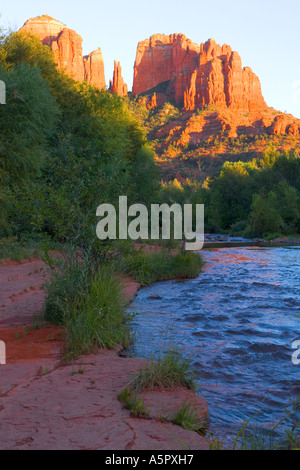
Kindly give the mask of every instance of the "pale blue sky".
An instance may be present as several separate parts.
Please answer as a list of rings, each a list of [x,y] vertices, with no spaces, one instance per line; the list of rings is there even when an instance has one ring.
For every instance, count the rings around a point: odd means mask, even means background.
[[[212,37],[220,44],[227,43],[241,55],[243,66],[249,66],[260,78],[263,94],[268,105],[282,111],[287,111],[300,119],[300,29],[299,25],[300,11],[300,0],[254,0],[246,2],[238,0],[214,0],[210,2],[206,0],[147,0],[110,0],[53,0],[47,2],[42,0],[11,0],[0,5],[1,25],[15,30],[20,28],[28,18],[47,14],[64,23],[83,37],[83,49],[85,55],[100,46],[104,57],[106,81],[107,85],[112,77],[114,59],[121,62],[122,74],[130,90],[132,86],[134,61],[138,42],[156,33],[170,34],[175,33],[182,33],[198,44]]]

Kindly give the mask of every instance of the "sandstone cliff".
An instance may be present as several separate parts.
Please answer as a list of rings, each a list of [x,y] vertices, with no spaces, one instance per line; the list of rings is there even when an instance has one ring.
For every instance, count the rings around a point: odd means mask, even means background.
[[[134,68],[133,95],[142,95],[139,101],[145,103],[148,109],[158,106],[166,101],[171,101],[187,115],[174,123],[172,133],[170,137],[168,126],[160,130],[159,134],[167,136],[171,142],[176,141],[176,135],[182,145],[192,142],[197,143],[211,135],[217,135],[221,132],[227,137],[235,137],[241,134],[261,134],[265,132],[274,135],[290,134],[295,136],[299,135],[300,121],[289,115],[285,115],[268,107],[263,97],[259,79],[250,67],[243,67],[241,57],[227,45],[220,46],[214,39],[210,39],[204,43],[197,45],[182,34],[176,34],[168,35],[156,34],[138,44]],[[212,110],[204,117],[195,119],[191,116],[198,110]]]
[[[84,77],[87,83],[102,89],[106,87],[105,79],[104,64],[102,53],[100,47],[98,49],[92,52],[88,55],[84,57]]]
[[[197,45],[181,34],[174,34],[168,36],[157,34],[138,44],[134,71],[133,94],[141,94],[165,82],[165,93],[167,97],[186,110],[191,111],[198,107],[213,105],[247,112],[254,110],[265,109],[267,106],[263,98],[259,79],[248,66],[243,68],[239,54],[231,50],[230,46],[225,45],[221,47],[212,38],[202,45]]]
[[[68,75],[77,80],[81,81],[86,80],[87,84],[93,85],[100,89],[105,88],[105,83],[104,62],[100,48],[87,56],[83,57],[82,52],[82,38],[74,31],[68,28],[62,23],[54,19],[47,15],[44,15],[39,17],[28,19],[19,31],[32,34],[38,37],[44,44],[49,46],[53,52],[58,68],[65,71]]]
[[[249,67],[243,67],[240,55],[225,44],[221,46],[211,39],[199,45],[194,43],[183,34],[174,34],[168,35],[156,34],[138,44],[134,68],[133,95],[139,95],[139,102],[145,104],[148,110],[159,107],[169,100],[188,115],[175,124],[176,132],[172,131],[171,141],[178,137],[177,143],[199,142],[211,135],[217,135],[221,132],[224,136],[233,137],[243,134],[256,134],[268,133],[274,135],[284,135],[299,136],[300,130],[299,120],[268,107],[263,97],[259,79]],[[103,56],[100,48],[86,56],[82,55],[82,38],[74,31],[47,15],[28,19],[20,31],[34,34],[53,51],[58,68],[77,80],[84,81],[100,89],[106,88]],[[113,79],[110,83],[110,91],[126,97],[128,91],[122,76],[120,62],[115,61]],[[196,111],[212,109],[204,118],[196,119],[191,118]]]

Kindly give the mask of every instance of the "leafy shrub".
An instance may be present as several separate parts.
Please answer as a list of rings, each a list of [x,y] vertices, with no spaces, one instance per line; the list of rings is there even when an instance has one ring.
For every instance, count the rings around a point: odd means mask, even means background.
[[[251,212],[249,217],[250,221],[250,234],[260,236],[267,232],[279,232],[283,224],[283,220],[276,208],[276,196],[274,192],[270,192],[267,197],[262,194],[255,194],[253,197],[253,202],[251,208]]]

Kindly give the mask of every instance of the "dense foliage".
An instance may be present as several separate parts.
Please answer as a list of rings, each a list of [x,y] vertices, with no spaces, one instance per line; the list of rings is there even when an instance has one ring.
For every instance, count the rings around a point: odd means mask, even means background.
[[[180,183],[177,179],[170,183],[165,183],[160,193],[163,201],[171,203],[180,202],[201,203],[205,205],[205,231],[229,231],[233,234],[237,234],[251,237],[269,235],[288,235],[300,233],[300,155],[292,151],[288,152],[278,152],[273,148],[269,148],[262,157],[256,158],[249,162],[225,162],[215,178],[207,178],[204,184],[194,183],[188,180],[184,183]]]
[[[227,163],[223,165],[219,175],[210,185],[210,210],[208,216],[208,222],[215,228],[230,229],[234,232],[241,233],[247,236],[262,236],[267,233],[276,234],[292,234],[300,232],[300,156],[292,151],[280,153],[271,148],[262,157],[255,159],[249,163]]]

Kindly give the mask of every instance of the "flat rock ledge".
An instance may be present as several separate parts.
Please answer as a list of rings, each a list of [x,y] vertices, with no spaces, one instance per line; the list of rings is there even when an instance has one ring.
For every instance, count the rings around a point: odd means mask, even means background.
[[[132,417],[130,411],[124,408],[117,397],[122,388],[126,386],[131,375],[137,372],[143,363],[140,359],[130,358],[120,358],[116,351],[101,351],[96,354],[85,356],[71,365],[52,364],[48,358],[44,364],[41,360],[1,366],[0,373],[1,394],[0,399],[0,441],[2,450],[30,449],[35,450],[144,450],[210,450],[209,441],[196,432],[187,430],[170,422],[162,422],[150,417],[145,419]],[[182,391],[168,392],[161,392],[146,393],[145,404],[151,407],[154,416],[162,406],[173,408],[174,403],[183,398]],[[206,401],[201,399],[202,406]]]
[[[187,414],[193,415],[195,421],[194,424],[196,430],[205,432],[209,423],[209,413],[206,400],[201,397],[196,395],[193,391],[182,388],[177,388],[179,389],[166,390],[157,389],[152,391],[144,392],[139,395],[143,400],[143,404],[148,413],[149,417],[165,422],[172,422],[175,418],[182,408],[187,410]]]

